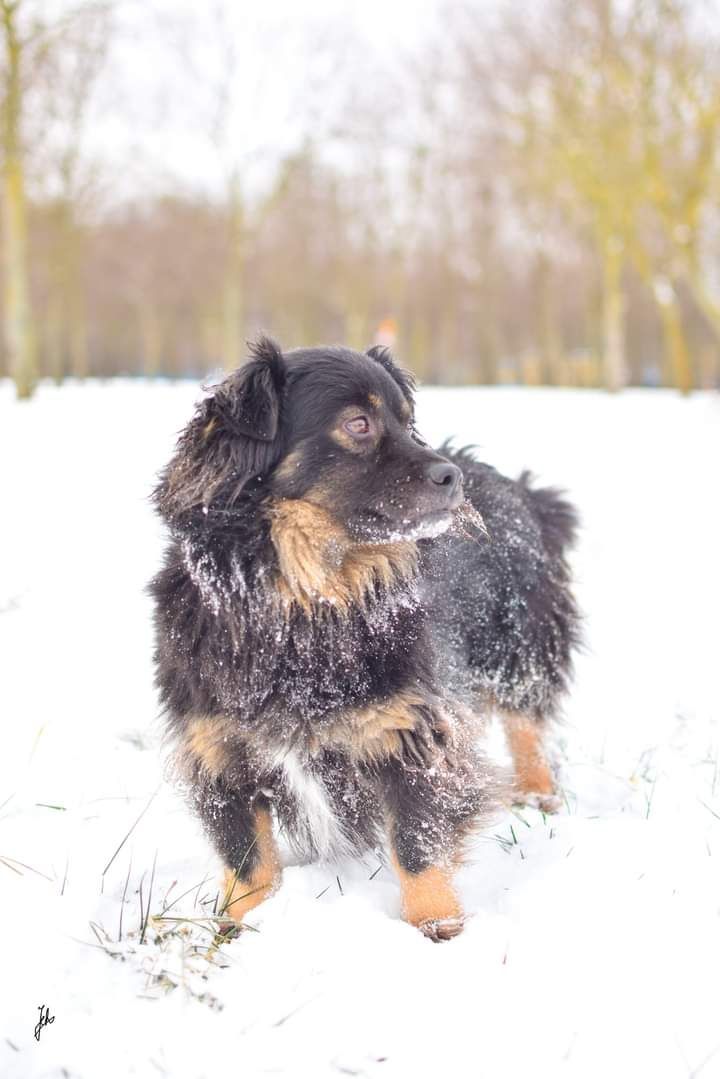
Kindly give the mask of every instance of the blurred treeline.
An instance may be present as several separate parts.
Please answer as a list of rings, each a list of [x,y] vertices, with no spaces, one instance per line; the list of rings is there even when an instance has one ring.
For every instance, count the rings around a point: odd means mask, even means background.
[[[159,75],[147,107],[156,124],[120,164],[111,154],[113,123],[128,107],[117,56],[132,56],[133,37],[112,53],[127,28],[123,1],[72,3],[2,0],[2,216],[3,350],[0,367],[27,397],[39,376],[194,375],[242,361],[246,339],[263,327],[286,347],[323,342],[365,347],[377,338],[393,342],[399,358],[427,381],[585,385],[663,384],[687,390],[720,382],[720,166],[720,15],[704,0],[556,0],[450,3],[438,8],[434,32],[412,39],[407,49],[377,52],[340,22],[295,24],[285,42],[282,22],[260,32],[240,5],[203,4],[181,17],[160,2],[150,25]],[[205,144],[203,168],[194,180],[147,151],[180,111],[191,154]],[[262,120],[264,101],[288,100],[277,132]]]

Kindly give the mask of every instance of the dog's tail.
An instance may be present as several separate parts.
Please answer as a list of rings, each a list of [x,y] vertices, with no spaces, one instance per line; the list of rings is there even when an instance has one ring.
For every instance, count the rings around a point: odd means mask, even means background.
[[[534,486],[534,475],[528,471],[523,471],[517,481],[541,530],[544,544],[551,555],[562,558],[575,544],[580,526],[579,516],[576,509],[568,500],[564,492],[556,488]]]

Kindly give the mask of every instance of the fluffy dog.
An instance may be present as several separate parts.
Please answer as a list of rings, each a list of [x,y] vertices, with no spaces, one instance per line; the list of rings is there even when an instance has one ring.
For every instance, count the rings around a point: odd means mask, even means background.
[[[195,809],[226,867],[222,911],[237,923],[277,887],[281,872],[272,819],[307,856],[324,858],[385,844],[400,880],[403,916],[433,939],[447,939],[461,930],[464,918],[451,880],[468,834],[498,803],[498,779],[478,748],[478,723],[491,709],[502,713],[516,767],[516,797],[553,808],[553,779],[542,749],[542,732],[566,687],[578,625],[565,556],[576,525],[574,511],[556,492],[505,478],[467,452],[429,449],[414,428],[413,379],[381,348],[361,354],[342,348],[300,349],[285,353],[266,337],[254,344],[250,361],[226,378],[198,405],[155,492],[156,505],[172,532],[165,564],[150,586],[156,603],[157,678],[178,761]]]

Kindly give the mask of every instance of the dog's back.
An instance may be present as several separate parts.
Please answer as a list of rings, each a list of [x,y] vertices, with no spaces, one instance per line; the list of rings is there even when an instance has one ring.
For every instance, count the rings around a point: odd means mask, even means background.
[[[534,487],[529,472],[514,481],[476,460],[468,450],[454,451],[443,445],[441,452],[462,469],[466,496],[483,519],[487,533],[460,534],[456,532],[421,544],[425,595],[438,654],[446,683],[473,705],[493,705],[504,711],[524,712],[541,721],[554,716],[571,672],[572,653],[579,640],[579,617],[570,586],[567,553],[575,538],[578,522],[575,510],[558,490]]]

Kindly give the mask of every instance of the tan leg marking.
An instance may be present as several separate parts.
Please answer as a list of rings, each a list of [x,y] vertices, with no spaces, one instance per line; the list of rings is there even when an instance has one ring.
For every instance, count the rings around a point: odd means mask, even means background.
[[[551,800],[555,793],[554,781],[542,747],[541,731],[536,722],[524,716],[514,713],[503,715],[503,722],[514,764],[516,776],[516,790],[521,796],[530,795],[537,795]]]
[[[256,809],[255,819],[256,828],[255,852],[258,856],[251,874],[244,874],[242,866],[237,869],[226,868],[223,880],[223,896],[220,913],[235,923],[241,923],[247,913],[276,891],[279,886],[281,878],[281,865],[272,827],[272,816],[266,808]]]
[[[231,759],[230,738],[233,732],[233,724],[225,717],[215,716],[213,717],[199,717],[189,722],[180,751],[180,757],[187,764],[196,763],[210,777],[215,778],[225,770]]]
[[[394,855],[393,864],[399,878],[401,890],[401,908],[403,918],[434,940],[444,940],[460,934],[463,927],[463,913],[458,896],[453,886],[451,870],[446,867],[433,866],[418,873],[411,873],[401,867]]]

